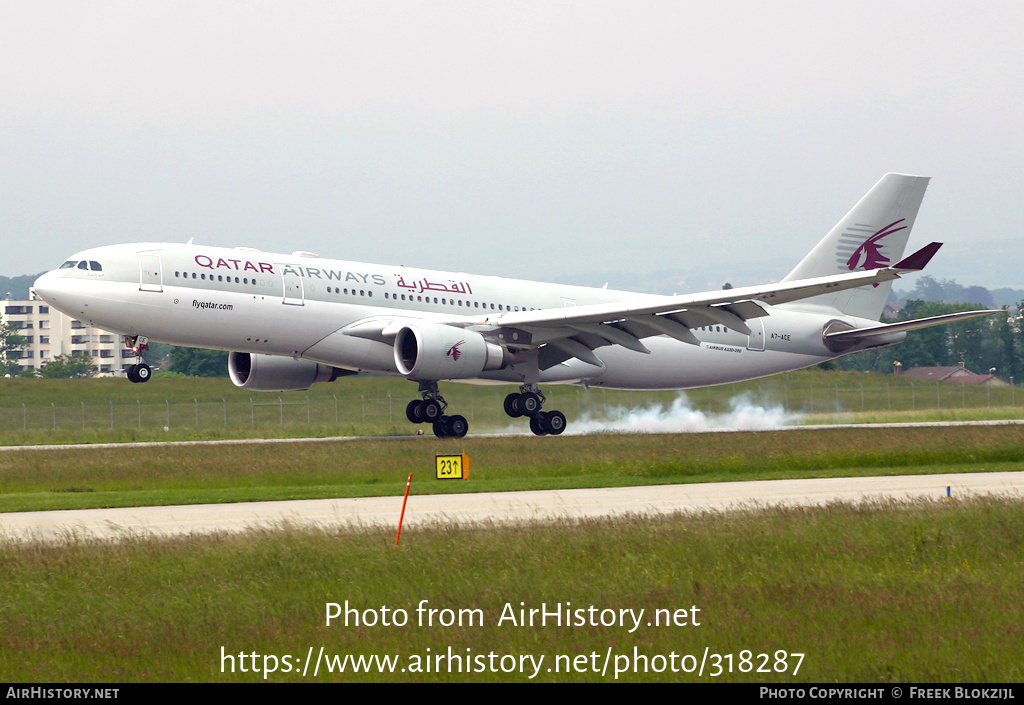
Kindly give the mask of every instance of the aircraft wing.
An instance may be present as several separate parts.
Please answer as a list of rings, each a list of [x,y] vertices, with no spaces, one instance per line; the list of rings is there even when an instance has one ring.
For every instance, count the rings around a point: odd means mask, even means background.
[[[814,297],[825,293],[860,287],[897,279],[904,273],[921,270],[942,244],[932,243],[892,266],[824,277],[671,297],[653,296],[606,304],[586,305],[562,309],[514,312],[488,318],[488,322],[503,328],[514,328],[530,332],[532,346],[543,345],[557,349],[542,352],[541,368],[545,369],[572,357],[597,365],[601,364],[592,351],[604,345],[617,344],[638,352],[650,353],[641,338],[664,334],[694,346],[701,343],[690,329],[711,325],[721,325],[745,335],[752,334],[745,320],[768,315],[762,304],[774,305]]]
[[[547,369],[573,357],[596,366],[604,365],[592,350],[607,345],[619,345],[638,352],[650,353],[641,339],[664,334],[686,343],[700,346],[700,342],[690,329],[711,325],[721,325],[745,335],[752,333],[745,321],[768,315],[762,304],[774,305],[810,298],[826,293],[876,284],[900,278],[901,274],[922,269],[942,244],[932,243],[893,266],[816,278],[678,296],[643,296],[620,302],[586,305],[567,308],[512,312],[489,316],[482,322],[477,317],[461,316],[438,322],[447,325],[480,329],[514,329],[526,332],[519,347],[541,347],[541,369]],[[420,320],[410,316],[380,316],[357,321],[342,330],[345,335],[391,343],[401,327],[411,320]]]

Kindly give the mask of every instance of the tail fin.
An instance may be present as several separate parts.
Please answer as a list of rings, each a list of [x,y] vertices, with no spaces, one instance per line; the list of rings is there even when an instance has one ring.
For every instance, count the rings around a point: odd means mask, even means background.
[[[902,256],[929,181],[927,177],[890,173],[885,175],[817,245],[783,281],[805,279],[852,271],[875,269],[898,262]],[[834,309],[846,314],[874,320],[879,319],[891,289],[891,281],[880,284],[828,294],[806,300],[801,304]]]

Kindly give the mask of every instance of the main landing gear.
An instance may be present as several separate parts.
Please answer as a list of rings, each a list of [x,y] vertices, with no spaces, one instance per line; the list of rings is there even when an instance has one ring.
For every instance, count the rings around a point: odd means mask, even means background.
[[[504,409],[507,415],[513,418],[528,416],[530,420],[530,429],[536,435],[560,435],[566,428],[566,418],[562,412],[555,410],[547,412],[541,411],[545,399],[536,385],[523,385],[518,393],[509,394],[504,401]]]
[[[468,422],[462,415],[447,415],[443,414],[447,407],[447,403],[440,394],[436,382],[420,382],[420,390],[424,399],[411,401],[406,408],[406,416],[411,423],[432,423],[434,435],[440,438],[463,438],[468,431]]]
[[[406,415],[409,421],[415,424],[426,423],[432,424],[434,434],[439,438],[463,438],[468,430],[468,421],[461,415],[445,415],[447,403],[440,394],[436,382],[420,382],[419,387],[422,399],[410,401],[406,408]],[[505,413],[514,418],[525,416],[529,417],[531,431],[538,436],[562,434],[566,427],[566,418],[562,412],[555,410],[546,412],[541,409],[545,400],[537,385],[524,384],[518,393],[509,394],[504,401]]]
[[[152,375],[152,368],[144,362],[145,358],[145,352],[148,348],[148,338],[141,336],[125,336],[125,346],[131,349],[137,355],[138,363],[130,365],[126,368],[126,375],[129,380],[134,383],[143,383],[148,381]]]

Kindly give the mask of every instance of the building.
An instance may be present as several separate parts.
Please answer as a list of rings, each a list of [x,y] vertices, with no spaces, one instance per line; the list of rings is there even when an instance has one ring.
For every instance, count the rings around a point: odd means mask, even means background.
[[[905,377],[935,381],[946,381],[970,384],[1001,386],[1009,386],[1009,383],[993,374],[977,374],[966,369],[961,361],[956,366],[946,367],[914,367],[895,373]]]
[[[137,361],[132,351],[124,346],[123,336],[90,326],[51,308],[31,291],[29,300],[4,300],[0,322],[11,325],[28,341],[22,350],[9,355],[16,359],[22,370],[37,371],[51,359],[60,355],[85,356],[92,358],[98,375],[113,375],[124,374],[124,367]]]

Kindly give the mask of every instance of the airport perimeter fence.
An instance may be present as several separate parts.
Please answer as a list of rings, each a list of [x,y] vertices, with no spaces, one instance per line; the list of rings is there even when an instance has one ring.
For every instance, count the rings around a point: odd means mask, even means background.
[[[655,423],[680,415],[726,416],[743,410],[783,414],[787,416],[867,412],[978,409],[1024,405],[1024,394],[1018,396],[1014,386],[975,385],[951,382],[903,382],[880,385],[761,383],[696,389],[683,392],[622,392],[554,386],[545,389],[548,398],[544,409],[559,409],[571,420],[620,420],[629,414],[638,417],[634,428],[642,430],[645,417]],[[26,405],[0,408],[0,427],[7,436],[21,432],[86,431],[211,432],[272,434],[281,429],[317,431],[330,434],[407,432],[411,429],[405,417],[405,406],[413,395],[377,397],[271,396],[239,400],[117,403]],[[521,430],[521,422],[504,416],[501,402],[512,387],[480,387],[477,391],[448,395],[449,412],[465,415],[474,431]]]

